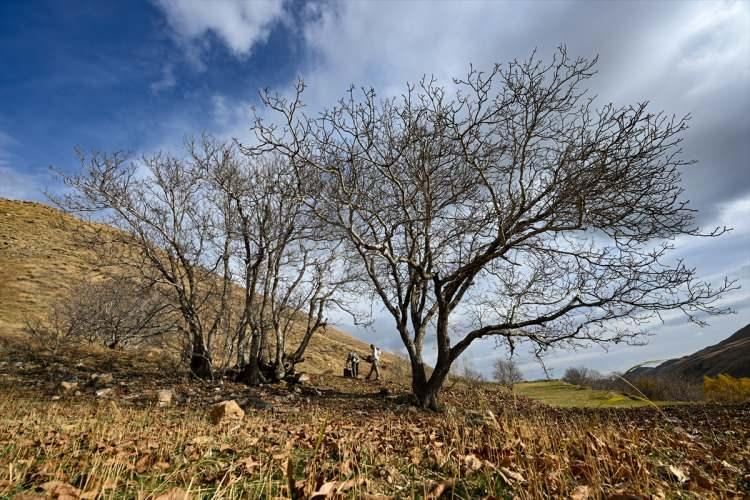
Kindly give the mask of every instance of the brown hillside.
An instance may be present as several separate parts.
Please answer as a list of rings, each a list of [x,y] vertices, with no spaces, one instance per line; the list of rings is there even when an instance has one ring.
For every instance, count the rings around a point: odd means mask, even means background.
[[[716,344],[707,347],[692,354],[679,358],[666,361],[656,367],[650,368],[643,367],[631,372],[629,376],[638,376],[643,375],[676,377],[700,380],[706,375],[715,376],[722,373],[737,377],[750,377],[750,325],[746,325],[731,336]]]
[[[22,332],[27,318],[42,315],[56,299],[63,295],[69,285],[98,271],[92,253],[77,242],[76,234],[92,229],[92,224],[75,218],[49,206],[33,202],[0,199],[0,335],[15,334]],[[327,372],[341,373],[347,352],[353,350],[365,355],[369,350],[368,345],[335,328],[329,328],[325,332],[313,338],[307,351],[305,361],[299,369],[317,373]],[[383,361],[385,377],[403,379],[408,376],[407,366],[400,358],[385,352]],[[368,368],[362,365],[361,370]]]

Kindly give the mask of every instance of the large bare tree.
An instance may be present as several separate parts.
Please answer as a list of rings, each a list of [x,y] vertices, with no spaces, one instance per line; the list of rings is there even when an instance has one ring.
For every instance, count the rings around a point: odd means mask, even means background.
[[[307,193],[306,204],[334,235],[347,242],[349,258],[358,260],[407,349],[412,367],[412,389],[420,405],[433,409],[452,363],[476,340],[492,336],[513,346],[525,340],[539,352],[560,344],[628,342],[642,334],[644,323],[665,311],[680,310],[691,320],[700,321],[698,313],[717,314],[727,311],[715,302],[733,285],[726,281],[717,288],[698,279],[694,269],[668,255],[678,237],[719,235],[723,230],[701,233],[694,223],[694,213],[681,198],[680,169],[690,163],[681,157],[680,141],[689,119],[649,112],[645,103],[621,107],[609,104],[595,110],[594,99],[586,95],[585,82],[593,76],[596,60],[571,59],[562,47],[548,65],[536,57],[495,66],[487,74],[474,70],[445,88],[431,78],[409,86],[399,98],[378,99],[373,90],[351,91],[337,105],[315,116],[305,115],[302,102],[303,82],[291,98],[262,92],[263,103],[280,118],[276,123],[257,118],[253,126],[258,141],[244,148],[249,155],[271,151],[287,155]],[[437,345],[437,362],[429,377],[422,352],[428,335]]]
[[[239,312],[228,331],[243,380],[251,384],[282,379],[304,359],[304,353],[313,335],[327,326],[326,313],[330,307],[346,308],[345,292],[353,281],[350,268],[336,261],[336,249],[338,244],[319,232],[320,224],[313,218],[302,202],[295,174],[286,158],[278,155],[266,155],[249,158],[239,155],[234,142],[220,141],[204,135],[199,144],[189,143],[190,155],[203,170],[210,184],[215,210],[224,239],[222,274],[238,281],[242,288],[241,296],[232,300]],[[299,331],[299,342],[287,353],[288,341],[293,328]],[[274,354],[264,359],[264,351],[272,346]]]

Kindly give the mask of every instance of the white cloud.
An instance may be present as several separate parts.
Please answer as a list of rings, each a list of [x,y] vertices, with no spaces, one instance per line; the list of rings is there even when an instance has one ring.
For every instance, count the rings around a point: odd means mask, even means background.
[[[150,88],[153,94],[158,95],[163,91],[168,90],[175,87],[177,82],[174,73],[174,67],[170,64],[166,64],[162,69],[162,74],[160,79],[150,84]]]
[[[211,31],[238,56],[249,56],[256,44],[263,42],[267,39],[274,24],[284,16],[284,0],[155,0],[156,4],[164,11],[170,26],[178,36],[190,42],[202,39]]]
[[[211,98],[211,112],[213,120],[222,130],[219,135],[229,137],[240,137],[246,135],[250,123],[253,116],[251,103],[247,102],[229,99],[225,96],[220,94],[214,94]]]
[[[29,174],[21,172],[3,164],[2,158],[0,155],[0,198],[4,198],[22,200],[44,200],[43,190],[50,179],[47,176],[35,174]]]
[[[721,239],[679,241],[678,251],[702,272],[716,275],[748,264],[747,247],[748,195],[750,188],[735,159],[725,154],[732,151],[746,166],[746,155],[741,154],[747,125],[747,88],[750,72],[750,5],[742,2],[704,2],[677,4],[662,2],[542,2],[526,3],[493,1],[429,2],[415,0],[385,5],[381,2],[344,1],[308,4],[302,16],[303,56],[300,73],[308,86],[304,98],[310,113],[334,105],[351,84],[373,86],[381,97],[397,95],[405,90],[405,82],[417,80],[424,74],[434,75],[447,86],[451,77],[464,75],[470,62],[480,69],[489,69],[492,63],[527,57],[533,48],[546,60],[559,43],[567,43],[570,55],[588,57],[600,54],[599,75],[590,83],[602,100],[624,104],[651,98],[655,108],[679,114],[694,112],[696,118],[685,144],[694,148],[701,163],[685,177],[689,198],[701,198],[699,208],[717,207],[711,218],[734,225],[736,231]],[[257,7],[252,21],[246,19],[246,9],[255,2],[157,2],[166,11],[170,25],[182,37],[196,43],[211,31],[239,57],[245,56],[267,37],[272,24],[285,16],[282,0]],[[750,319],[750,307],[744,307],[737,316],[719,318],[704,335],[685,335],[699,330],[678,323],[661,327],[649,347],[620,348],[604,355],[599,349],[551,356],[546,361],[559,369],[582,362],[600,370],[623,369],[646,359],[663,358],[692,351],[726,337]],[[224,135],[242,136],[248,129],[247,101],[216,94],[212,98],[213,121]],[[357,332],[361,337],[393,348],[399,344],[390,318],[378,317],[371,332]],[[487,374],[493,358],[504,354],[493,350],[494,341],[481,341],[466,354]],[[718,195],[736,190],[725,198],[741,200],[718,208]],[[289,94],[291,87],[272,89]],[[729,142],[736,135],[742,142]]]

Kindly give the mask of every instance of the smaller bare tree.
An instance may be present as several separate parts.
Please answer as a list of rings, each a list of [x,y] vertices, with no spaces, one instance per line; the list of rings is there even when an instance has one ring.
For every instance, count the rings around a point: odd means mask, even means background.
[[[87,315],[87,330],[84,334],[89,342],[103,344],[111,349],[138,345],[160,336],[179,331],[178,320],[171,303],[165,300],[163,295],[156,290],[132,278],[119,276],[92,283],[83,283],[71,292],[71,298],[83,314]]]
[[[156,290],[146,287],[132,279],[121,276],[96,280],[83,280],[70,287],[65,296],[56,302],[43,318],[35,318],[27,320],[27,330],[46,349],[55,355],[61,347],[82,343],[100,344],[113,349],[138,344],[161,335],[178,331],[177,318],[171,311],[171,307]]]
[[[513,359],[510,357],[508,358],[499,358],[495,360],[493,370],[493,376],[498,382],[512,390],[514,385],[522,381],[524,376]]]
[[[562,380],[568,383],[581,386],[588,385],[591,379],[591,374],[589,369],[585,367],[569,367],[565,372],[563,376]]]
[[[70,347],[81,342],[88,322],[85,311],[81,310],[73,300],[63,300],[55,303],[53,307],[48,310],[44,316],[27,318],[26,323],[26,331],[37,343],[37,347],[48,354],[55,355],[59,352],[61,348]]]

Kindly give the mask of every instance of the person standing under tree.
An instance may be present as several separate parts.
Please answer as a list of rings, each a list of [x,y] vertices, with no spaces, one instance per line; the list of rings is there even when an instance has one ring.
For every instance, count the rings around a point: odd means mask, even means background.
[[[375,373],[375,381],[379,380],[380,374],[379,363],[380,365],[380,349],[372,344],[370,345],[371,353],[369,360],[371,363],[371,369],[366,378],[369,380],[372,374]]]
[[[348,354],[347,362],[350,372],[352,378],[358,378],[358,368],[360,360],[359,356],[355,352],[351,351]]]

